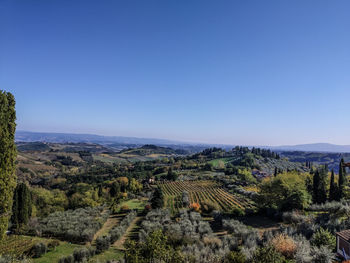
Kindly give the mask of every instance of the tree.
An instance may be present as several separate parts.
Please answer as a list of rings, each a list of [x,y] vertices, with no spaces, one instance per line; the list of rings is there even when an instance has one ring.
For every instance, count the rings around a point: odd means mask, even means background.
[[[334,170],[332,170],[331,175],[330,183],[329,196],[329,200],[332,201],[337,199],[337,187],[335,183],[335,177]]]
[[[18,184],[15,190],[14,197],[12,215],[12,222],[14,226],[14,228],[18,230],[23,226],[27,224],[31,216],[32,210],[32,199],[30,191],[28,187],[25,183],[21,183],[19,184]]]
[[[150,202],[151,202],[151,205],[153,209],[162,208],[164,204],[164,198],[163,193],[161,189],[161,188],[158,187],[155,191],[152,198]]]
[[[111,197],[118,197],[120,193],[121,189],[121,187],[119,183],[115,181],[116,182],[113,182],[110,188],[110,192],[109,193]]]
[[[130,182],[129,180],[129,190],[134,193],[137,193],[141,191],[142,189],[142,184],[135,179],[134,178],[131,178]]]
[[[319,247],[324,246],[325,246],[332,250],[335,248],[336,244],[336,237],[330,232],[326,229],[323,229],[322,227],[320,228],[319,228],[317,232],[312,235],[311,241],[312,245]]]
[[[258,248],[254,254],[253,257],[252,262],[255,263],[283,263],[285,262],[285,258],[272,246],[263,246],[265,247]]]
[[[327,198],[327,188],[326,183],[328,174],[327,173],[326,167],[322,167],[322,168],[317,169],[314,174],[313,181],[313,201],[316,203],[322,203],[326,202]]]
[[[246,258],[244,254],[242,252],[238,251],[232,251],[226,256],[223,262],[226,263],[244,263],[246,262]]]
[[[345,192],[345,188],[347,180],[346,177],[346,170],[344,165],[345,163],[343,158],[342,158],[339,165],[339,178],[338,183],[339,191],[338,200],[344,198]]]
[[[260,189],[258,199],[258,203],[261,208],[270,208],[280,210],[302,209],[306,207],[310,202],[310,196],[306,189],[305,183],[307,176],[306,174],[299,174],[296,172],[285,172],[262,182],[262,183],[259,187]]]
[[[168,237],[163,234],[161,230],[156,230],[148,235],[145,242],[126,241],[125,246],[126,250],[125,255],[126,262],[143,262],[147,263],[162,262],[166,262],[177,263],[184,262],[184,258],[178,249],[174,249],[174,247],[169,244]]]
[[[16,158],[16,148],[14,138],[15,138],[16,122],[15,101],[14,97],[10,92],[0,91],[0,190],[0,239],[2,239],[8,227],[8,222],[11,214],[14,190],[16,186],[15,162]]]

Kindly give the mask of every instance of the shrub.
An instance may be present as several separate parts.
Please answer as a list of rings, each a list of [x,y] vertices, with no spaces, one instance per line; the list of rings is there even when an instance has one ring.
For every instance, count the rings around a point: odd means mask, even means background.
[[[45,244],[41,242],[40,243],[36,243],[33,247],[32,249],[32,253],[34,258],[38,258],[40,257],[47,252],[47,248],[46,244]]]
[[[51,214],[47,217],[39,221],[39,228],[43,235],[56,237],[64,239],[73,242],[88,242],[92,240],[93,236],[101,227],[108,217],[108,213],[102,213],[104,207],[97,207],[93,208],[87,207],[89,208],[81,208],[74,210],[69,210],[62,212],[56,212]]]
[[[49,250],[50,249],[53,249],[57,247],[58,245],[59,247],[60,242],[57,240],[53,240],[49,242],[47,246]]]
[[[291,212],[284,212],[282,216],[282,218],[285,223],[292,224],[297,224],[308,221],[309,218],[308,217],[301,214],[301,213],[297,211],[293,211]]]
[[[326,229],[320,228],[312,237],[311,241],[312,245],[319,247],[324,246],[328,247],[331,250],[335,249],[336,243],[336,237]]]
[[[262,247],[260,248],[254,253],[252,261],[254,263],[284,263],[285,261],[284,257],[272,246],[265,246],[267,247]]]
[[[129,210],[129,206],[128,205],[124,205],[122,206],[121,207],[121,211],[128,211]]]
[[[74,263],[74,259],[73,255],[67,255],[69,256],[62,257],[59,259],[59,263]]]
[[[215,210],[220,210],[220,206],[216,203],[213,202],[209,200],[205,200],[201,202],[201,205],[203,212],[208,213],[210,213],[214,211]]]
[[[200,211],[200,207],[201,207],[199,203],[193,203],[190,205],[190,209],[195,210],[193,211],[199,212]]]
[[[243,216],[245,215],[245,211],[243,209],[236,207],[237,208],[233,208],[231,212],[232,215],[236,217]]]
[[[232,252],[231,252],[225,257],[224,262],[225,263],[244,263],[246,262],[246,258],[244,254],[242,252],[238,252],[234,251]]]
[[[333,253],[332,252],[329,248],[325,246],[321,246],[321,247],[318,248],[318,247],[313,248],[312,252],[313,256],[313,263],[332,263],[335,258]]]
[[[73,255],[75,262],[83,262],[88,261],[89,257],[90,259],[90,254],[89,250],[85,247],[83,248],[75,249],[73,253]]]
[[[279,234],[272,239],[270,243],[277,251],[286,257],[291,259],[292,258],[293,258],[296,251],[296,245],[293,239],[288,236],[284,234]]]
[[[109,249],[110,243],[111,241],[110,236],[104,236],[102,237],[98,237],[96,240],[96,253],[99,254],[103,252],[104,251]]]

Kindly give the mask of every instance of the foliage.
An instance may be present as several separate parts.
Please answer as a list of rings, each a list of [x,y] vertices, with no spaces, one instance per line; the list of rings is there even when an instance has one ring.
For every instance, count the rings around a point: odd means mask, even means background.
[[[238,251],[232,251],[234,252],[230,252],[225,258],[223,262],[226,263],[244,263],[246,262],[246,258],[244,254],[242,252]]]
[[[322,167],[318,169],[317,169],[313,177],[313,202],[318,203],[323,203],[327,201],[327,183],[328,171],[326,167]]]
[[[19,230],[22,226],[27,224],[31,216],[32,212],[32,199],[31,194],[29,189],[25,183],[22,183],[18,184],[15,190],[11,221],[14,229]]]
[[[162,208],[164,204],[164,198],[162,189],[159,186],[155,191],[151,200],[151,205],[153,209]]]
[[[39,187],[33,187],[32,189],[31,187],[31,192],[33,200],[32,201],[34,205],[36,214],[35,215],[33,210],[33,216],[35,216],[42,217],[47,216],[51,213],[59,211],[64,211],[68,206],[68,199],[65,193],[62,191],[58,189],[49,190]]]
[[[285,234],[280,234],[276,236],[271,240],[271,245],[280,253],[287,258],[291,259],[292,258],[293,258],[297,248],[295,243],[293,239]]]
[[[258,201],[260,208],[272,208],[280,210],[284,210],[301,209],[307,207],[311,200],[310,196],[306,189],[305,183],[306,175],[295,172],[285,172],[274,177],[266,180],[261,183],[259,194]]]
[[[319,247],[313,248],[312,252],[313,256],[314,254],[312,263],[332,263],[335,258],[335,257],[331,250],[328,248],[324,246]]]
[[[16,176],[15,171],[16,167],[15,163],[16,159],[15,132],[16,126],[15,119],[16,121],[15,102],[14,96],[11,93],[0,90],[0,190],[0,241],[3,237],[8,227],[8,222],[11,215],[13,195],[16,185]]]
[[[102,213],[104,207],[97,207],[95,208],[81,208],[74,210],[68,210],[64,212],[56,212],[52,214],[45,218],[39,220],[39,225],[34,230],[41,232],[44,235],[52,236],[64,239],[73,242],[84,242],[91,241],[94,235],[101,227],[103,223],[108,218],[108,213]]]
[[[272,246],[265,246],[267,247],[262,247],[257,249],[257,250],[254,254],[252,261],[252,263],[282,263],[286,262],[284,257]]]
[[[326,229],[321,228],[312,236],[311,243],[314,245],[318,247],[322,247],[323,246],[327,247],[331,250],[335,249],[336,243],[336,237]]]
[[[140,242],[128,241],[125,245],[126,249],[125,256],[127,262],[138,262],[142,263],[153,262],[166,262],[179,263],[184,262],[181,254],[179,250],[175,249],[169,245],[167,236],[163,235],[162,230],[156,230],[148,235],[145,242]]]
[[[40,257],[47,252],[47,245],[45,243],[39,242],[40,243],[36,243],[33,247],[32,250],[32,254],[34,258],[38,258]]]

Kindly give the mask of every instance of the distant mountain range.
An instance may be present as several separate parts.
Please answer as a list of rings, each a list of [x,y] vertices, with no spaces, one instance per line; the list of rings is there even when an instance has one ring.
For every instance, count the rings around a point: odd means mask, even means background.
[[[314,143],[312,144],[302,144],[298,145],[282,146],[276,146],[272,147],[266,146],[266,147],[276,151],[294,151],[315,152],[323,152],[344,153],[350,153],[350,145],[338,145],[326,143]]]
[[[74,143],[85,143],[110,144],[133,145],[136,147],[149,144],[164,146],[179,146],[183,145],[187,147],[194,146],[199,146],[199,149],[214,147],[219,147],[227,149],[234,147],[233,145],[209,144],[193,143],[183,142],[171,140],[151,138],[142,138],[118,136],[105,136],[89,134],[54,133],[41,132],[17,131],[15,138],[17,142],[46,142],[65,143],[69,142]],[[338,145],[326,143],[315,143],[311,144],[290,145],[284,146],[256,146],[262,148],[268,148],[275,151],[292,151],[315,152],[345,153],[350,153],[350,145]],[[181,148],[180,146],[175,148]]]
[[[178,144],[182,144],[181,142],[169,140],[162,139],[142,138],[131,137],[115,136],[105,136],[90,134],[82,134],[60,133],[37,132],[21,131],[20,130],[16,132],[15,139],[16,141],[27,142],[31,142],[35,141],[42,142],[65,143],[69,142],[72,143],[99,143],[103,144],[110,143],[129,144],[142,145],[148,144],[163,145]]]

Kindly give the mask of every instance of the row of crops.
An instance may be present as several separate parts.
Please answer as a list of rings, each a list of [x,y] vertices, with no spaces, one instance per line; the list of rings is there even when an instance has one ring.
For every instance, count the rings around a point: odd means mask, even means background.
[[[236,194],[234,195],[227,192],[216,182],[212,181],[205,181],[187,181],[165,182],[160,183],[159,185],[162,189],[164,196],[165,194],[166,206],[174,211],[183,208],[182,193],[185,191],[189,193],[190,203],[196,203],[201,204],[207,201],[215,203],[224,211],[230,211],[234,208],[246,209],[247,208],[253,208],[254,206],[253,202],[246,197]]]

